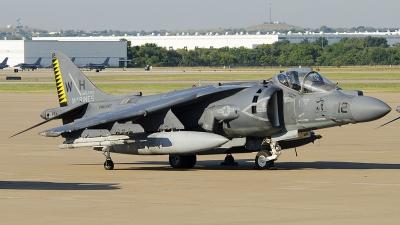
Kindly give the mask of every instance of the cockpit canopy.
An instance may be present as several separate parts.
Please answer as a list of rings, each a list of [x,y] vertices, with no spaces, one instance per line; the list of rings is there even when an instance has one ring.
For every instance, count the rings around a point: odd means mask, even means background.
[[[335,89],[335,88],[340,89],[336,85],[320,74],[316,71],[309,69],[299,68],[286,71],[279,74],[273,78],[281,84],[299,92],[304,93],[312,93],[329,92]]]

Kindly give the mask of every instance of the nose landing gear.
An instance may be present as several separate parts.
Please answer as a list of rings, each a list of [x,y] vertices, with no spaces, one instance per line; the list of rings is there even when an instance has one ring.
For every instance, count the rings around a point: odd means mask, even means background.
[[[278,142],[277,141],[273,141],[270,139],[266,139],[265,142],[270,145],[271,151],[263,150],[259,151],[256,156],[255,159],[255,169],[260,170],[269,169],[274,166],[274,162],[278,159],[281,154],[281,147],[280,147]]]

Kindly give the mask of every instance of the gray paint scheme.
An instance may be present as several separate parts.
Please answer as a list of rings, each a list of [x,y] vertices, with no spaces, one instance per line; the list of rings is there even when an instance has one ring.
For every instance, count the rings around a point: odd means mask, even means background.
[[[94,70],[93,69],[101,71],[108,67],[110,67],[109,63],[110,57],[107,57],[104,62],[99,64],[93,63],[89,63],[84,66],[85,67],[89,68],[90,70]]]
[[[399,117],[397,117],[383,124],[376,128],[377,129],[384,126],[397,120],[400,119],[400,115]],[[396,111],[399,113],[400,113],[400,105],[396,107]]]
[[[42,67],[41,63],[42,57],[39,57],[36,61],[35,63],[21,63],[15,66],[17,66],[21,68],[21,70],[26,70],[27,68],[27,70],[31,69],[32,71]]]
[[[113,169],[114,165],[109,152],[129,154],[168,154],[171,166],[175,168],[191,168],[196,164],[196,154],[226,154],[224,165],[234,165],[233,153],[257,152],[254,165],[258,169],[271,168],[280,155],[282,149],[291,148],[311,143],[321,136],[314,134],[314,130],[353,123],[366,122],[383,117],[391,110],[387,104],[375,98],[364,96],[361,91],[344,91],[317,72],[309,69],[295,69],[283,72],[268,80],[257,82],[236,82],[196,87],[161,94],[142,96],[140,92],[121,95],[109,95],[98,90],[66,55],[58,51],[51,51],[60,107],[45,110],[41,115],[45,121],[25,130],[20,133],[54,119],[62,119],[63,125],[40,132],[41,136],[52,137],[63,136],[65,140],[60,148],[92,147],[93,149],[103,151],[106,157],[104,165],[105,169]]]
[[[2,61],[4,62],[0,63],[0,69],[3,69],[9,67],[9,65],[7,65],[8,57],[7,57]]]

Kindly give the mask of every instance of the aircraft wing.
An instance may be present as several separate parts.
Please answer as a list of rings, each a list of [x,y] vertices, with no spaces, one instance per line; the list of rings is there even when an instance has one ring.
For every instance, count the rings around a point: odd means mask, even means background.
[[[59,136],[63,133],[71,132],[109,123],[121,121],[121,122],[126,121],[133,120],[151,113],[160,112],[158,111],[166,110],[178,105],[185,104],[195,101],[201,98],[226,91],[245,88],[244,86],[234,85],[230,85],[228,86],[207,86],[189,89],[183,90],[185,91],[170,92],[157,100],[151,101],[114,110],[74,121],[72,124],[67,124],[47,130],[39,133],[40,135],[50,137],[55,137]]]

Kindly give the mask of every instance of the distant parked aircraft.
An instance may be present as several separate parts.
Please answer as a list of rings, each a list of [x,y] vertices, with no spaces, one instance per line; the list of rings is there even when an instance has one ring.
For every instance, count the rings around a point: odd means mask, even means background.
[[[10,66],[8,65],[7,64],[8,57],[7,57],[2,61],[4,62],[0,63],[0,69],[2,69]]]
[[[93,69],[101,71],[105,69],[107,67],[109,67],[109,64],[108,64],[110,57],[107,57],[105,61],[104,62],[100,64],[90,63],[86,64],[86,66],[85,67],[90,69],[91,70]]]
[[[23,70],[27,69],[27,70],[31,69],[32,71],[39,68],[43,68],[42,67],[40,63],[42,59],[42,57],[39,57],[37,61],[36,62],[32,64],[26,63],[21,63],[15,66],[16,67],[20,67],[22,71]]]

